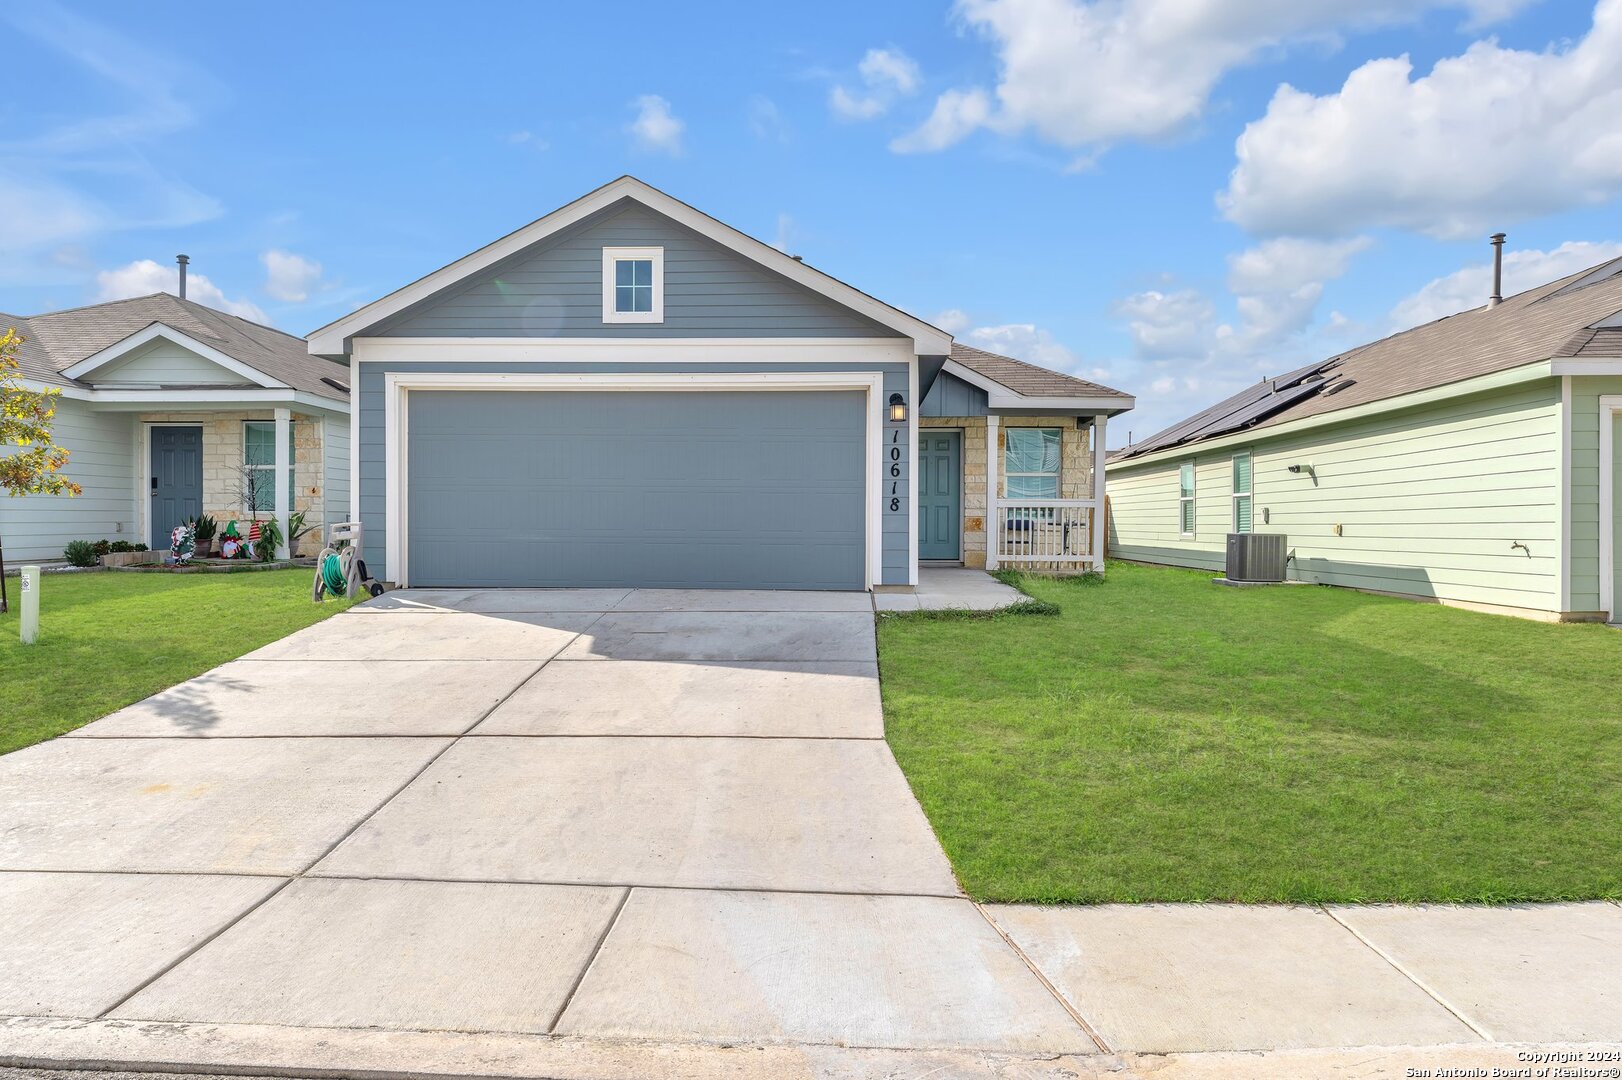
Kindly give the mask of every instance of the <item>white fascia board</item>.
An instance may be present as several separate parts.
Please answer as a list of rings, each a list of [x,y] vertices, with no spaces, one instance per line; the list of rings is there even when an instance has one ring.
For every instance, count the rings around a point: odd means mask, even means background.
[[[93,391],[86,388],[46,382],[32,378],[23,378],[18,382],[24,390],[35,393],[54,392],[67,399],[87,401],[93,397]]]
[[[98,389],[74,395],[88,401],[93,407],[113,411],[207,411],[212,408],[237,407],[295,406],[305,411],[328,412],[342,415],[351,412],[349,403],[286,388],[220,388],[177,390],[153,389],[142,390]]]
[[[1252,427],[1211,439],[1196,440],[1137,456],[1108,463],[1107,468],[1121,471],[1207,452],[1293,434],[1303,431],[1340,424],[1370,416],[1412,408],[1552,377],[1551,361],[1545,360],[1462,381],[1262,428]]]
[[[1587,358],[1565,357],[1552,360],[1552,373],[1559,376],[1574,375],[1588,375],[1609,376],[1622,375],[1622,358]]]
[[[511,363],[552,363],[628,361],[639,363],[720,363],[755,364],[821,362],[916,363],[911,341],[895,338],[364,338],[353,339],[351,355],[356,362]]]
[[[984,390],[988,396],[988,408],[993,410],[1006,409],[1046,409],[1058,413],[1084,412],[1116,414],[1135,408],[1135,398],[1110,396],[1025,396],[957,361],[948,359],[941,370]]]
[[[372,326],[627,197],[804,286],[909,337],[918,355],[949,355],[952,335],[882,302],[755,239],[634,178],[622,177],[307,336],[310,352],[315,355],[336,356],[347,353],[346,342]]]
[[[263,372],[161,322],[155,322],[65,369],[62,374],[67,378],[82,379],[107,366],[116,363],[132,351],[157,339],[164,339],[195,353],[215,364],[244,378],[260,387],[271,388],[286,388],[286,384],[267,375]]]

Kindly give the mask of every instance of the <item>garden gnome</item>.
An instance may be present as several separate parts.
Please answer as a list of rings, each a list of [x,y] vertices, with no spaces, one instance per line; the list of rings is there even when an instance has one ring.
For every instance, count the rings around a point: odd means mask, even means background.
[[[221,538],[220,550],[222,558],[229,560],[236,557],[242,545],[236,522],[233,518],[228,524]]]

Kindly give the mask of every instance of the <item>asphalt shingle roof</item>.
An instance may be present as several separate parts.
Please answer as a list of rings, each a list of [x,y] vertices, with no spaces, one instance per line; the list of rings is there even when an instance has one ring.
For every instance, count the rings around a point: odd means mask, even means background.
[[[1126,399],[1131,395],[1102,385],[1044,368],[1016,359],[954,342],[951,359],[1023,396],[1040,397],[1083,397],[1110,396]]]
[[[1279,407],[1237,427],[1232,423],[1245,399],[1257,397],[1257,387],[1250,387],[1190,419],[1209,418],[1210,423],[1192,424],[1186,419],[1125,449],[1117,457],[1126,458],[1176,445],[1187,445],[1243,428],[1258,430],[1311,416],[1317,416],[1563,356],[1622,356],[1622,327],[1601,325],[1622,309],[1622,262],[1620,258],[1509,297],[1495,307],[1480,307],[1424,324],[1334,356],[1309,368],[1322,373],[1321,391],[1278,403]]]
[[[347,367],[309,355],[305,340],[164,292],[151,295],[27,317],[0,316],[0,328],[13,327],[26,339],[17,356],[25,376],[61,384],[82,385],[61,375],[61,371],[155,323],[163,323],[299,391],[337,400],[348,400],[348,395],[324,381],[323,377],[346,381]]]

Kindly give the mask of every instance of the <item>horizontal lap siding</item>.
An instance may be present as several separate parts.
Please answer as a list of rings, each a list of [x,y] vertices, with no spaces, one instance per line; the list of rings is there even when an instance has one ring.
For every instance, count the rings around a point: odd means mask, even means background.
[[[324,419],[324,456],[325,490],[324,511],[325,525],[349,520],[351,515],[350,498],[350,472],[351,432],[349,415],[331,415]],[[324,531],[321,540],[325,541]]]
[[[384,372],[422,372],[576,373],[685,372],[738,372],[742,365],[725,363],[586,363],[564,364],[540,363],[453,364],[361,362],[359,388],[360,427],[358,457],[360,477],[360,513],[366,529],[366,556],[370,573],[382,580],[391,580],[385,558],[386,545]],[[900,430],[902,447],[896,511],[889,510],[889,488],[875,484],[876,497],[880,497],[882,584],[906,584],[910,570],[907,522],[913,508],[908,493],[908,477],[912,455],[905,425],[886,425],[883,430],[887,448],[892,430]],[[773,364],[768,369],[775,372],[882,372],[885,397],[892,393],[908,394],[909,367],[901,363]]]
[[[1622,395],[1622,377],[1572,376],[1571,443],[1571,611],[1597,611],[1605,607],[1600,595],[1599,532],[1600,495],[1599,490],[1599,398],[1603,395]],[[1622,442],[1615,447],[1616,454],[1622,455]]]
[[[1559,386],[1551,381],[1440,405],[1369,418],[1302,435],[1269,438],[1260,431],[1252,445],[1255,531],[1286,533],[1295,556],[1290,576],[1301,580],[1453,600],[1557,611],[1559,600],[1560,473]],[[1109,469],[1110,549],[1115,557],[1222,570],[1232,513],[1231,459],[1239,446],[1135,468],[1126,463]],[[1196,537],[1177,535],[1178,466],[1183,459],[1196,461]],[[1318,478],[1287,472],[1296,463],[1314,465]],[[1531,555],[1509,546],[1517,541],[1531,547]]]
[[[641,338],[682,337],[899,337],[897,333],[803,287],[639,204],[620,203],[542,242],[456,288],[413,308],[372,333],[400,337],[578,337]],[[602,248],[655,246],[664,248],[664,321],[658,324],[605,324],[602,319]]]
[[[143,347],[131,357],[115,367],[98,372],[93,378],[93,382],[165,386],[202,385],[240,386],[248,384],[248,380],[183,347],[168,340],[158,339]]]
[[[133,413],[95,413],[81,402],[58,397],[53,439],[71,452],[62,474],[81,485],[84,493],[77,497],[36,495],[17,498],[0,497],[0,539],[8,565],[15,565],[26,560],[60,560],[67,542],[77,539],[122,539],[134,542],[145,539],[136,534],[135,478],[136,426]]]

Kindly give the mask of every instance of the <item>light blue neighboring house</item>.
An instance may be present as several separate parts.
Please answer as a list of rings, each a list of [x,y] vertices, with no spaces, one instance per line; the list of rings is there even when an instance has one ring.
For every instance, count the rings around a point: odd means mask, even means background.
[[[1088,471],[1086,496],[981,508],[994,522],[1012,521],[1011,559],[1043,557],[1065,569],[1097,565],[1102,537],[1070,526],[1101,506],[1103,419],[1132,406],[1127,395],[1009,360],[1004,384],[986,353],[956,363],[952,336],[630,177],[623,177],[309,335],[312,355],[348,363],[357,398],[352,418],[352,515],[365,525],[368,566],[378,579],[409,586],[792,588],[855,590],[916,585],[920,560],[919,507],[947,506],[934,520],[986,527],[963,516],[965,476],[983,476],[997,450],[980,443],[978,460],[932,451],[929,483],[919,486],[919,416],[942,413],[926,404],[944,369],[957,370],[942,386],[973,383],[979,410],[1037,417],[1092,434],[1093,456],[1069,464]],[[946,537],[934,537],[936,554],[953,554]]]
[[[83,488],[81,496],[0,497],[0,538],[8,565],[60,559],[71,540],[127,541],[166,550],[173,527],[204,512],[223,526],[231,519],[280,519],[302,510],[310,527],[346,516],[349,500],[349,391],[345,368],[310,355],[299,338],[167,293],[156,294],[29,316],[0,315],[0,330],[13,329],[22,340],[17,355],[25,387],[58,389],[52,438],[70,452],[62,474]]]

